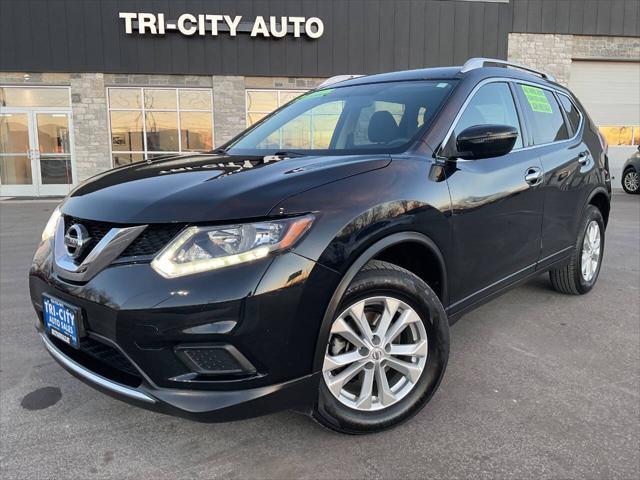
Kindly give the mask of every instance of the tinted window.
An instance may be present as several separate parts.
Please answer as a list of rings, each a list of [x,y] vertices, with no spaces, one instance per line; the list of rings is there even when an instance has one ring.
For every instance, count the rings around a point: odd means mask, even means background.
[[[404,113],[405,105],[401,103],[395,103],[383,101],[375,101],[373,104],[365,108],[360,109],[360,111],[354,133],[354,138],[353,142],[355,146],[360,146],[369,145],[372,143],[369,137],[368,128],[374,113],[381,111],[386,111],[390,113],[395,123],[395,128],[398,128],[402,120]]]
[[[230,154],[266,155],[289,149],[302,153],[333,155],[337,152],[344,154],[402,151],[422,129],[428,128],[431,120],[454,87],[455,82],[449,81],[418,81],[390,82],[339,87],[332,87],[312,91],[297,98],[245,132],[232,144],[227,147]]]
[[[544,89],[528,85],[520,85],[523,96],[524,107],[531,121],[531,126],[534,144],[544,144],[562,140],[569,138],[568,130],[558,104],[552,92]]]
[[[572,127],[572,131],[575,132],[579,125],[580,121],[580,114],[579,112],[573,103],[567,96],[560,94],[558,96],[561,105],[564,110],[569,121]]]
[[[511,91],[506,83],[490,83],[480,88],[473,97],[467,106],[456,126],[454,136],[456,137],[465,129],[472,126],[490,124],[511,126],[516,128],[518,132],[518,137],[513,148],[519,148],[523,147],[521,130]]]

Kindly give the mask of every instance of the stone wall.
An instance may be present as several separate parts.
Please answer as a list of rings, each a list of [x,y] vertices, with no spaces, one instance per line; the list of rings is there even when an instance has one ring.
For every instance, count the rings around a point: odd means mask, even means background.
[[[106,92],[104,82],[104,75],[100,73],[78,74],[73,73],[70,77],[72,104],[73,125],[75,148],[77,181],[81,181],[103,171],[111,169],[111,161],[109,147],[109,125],[106,100]]]
[[[248,89],[256,88],[273,89],[309,90],[316,87],[326,79],[324,78],[307,78],[285,77],[245,77],[245,87]]]
[[[616,37],[594,36],[574,36],[573,49],[573,59],[610,60],[627,60],[640,61],[640,38],[636,37]]]
[[[508,40],[508,60],[543,70],[553,75],[559,84],[568,85],[572,60],[573,35],[541,34],[530,34],[510,33]]]
[[[508,41],[508,59],[512,61],[541,69],[550,73],[555,76],[559,84],[568,85],[570,77],[571,66],[572,60],[640,60],[640,39],[631,37],[582,36],[576,35],[538,34],[510,33]]]
[[[213,97],[214,141],[216,146],[222,145],[246,128],[245,95],[244,77],[240,76],[215,76],[213,79]]]
[[[212,84],[212,77],[207,76],[185,75],[151,75],[129,74],[104,74],[105,86],[132,86],[145,87],[149,86],[164,87],[173,87],[182,88],[186,87],[211,88]]]

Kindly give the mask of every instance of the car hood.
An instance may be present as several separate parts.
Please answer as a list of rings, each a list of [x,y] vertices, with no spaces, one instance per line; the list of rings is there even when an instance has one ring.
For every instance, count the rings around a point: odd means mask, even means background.
[[[389,155],[310,156],[280,159],[276,157],[201,155],[166,157],[152,161],[138,163],[106,172],[84,182],[71,192],[61,208],[64,214],[80,218],[116,223],[214,222],[266,216],[274,206],[287,197],[318,186],[371,170],[385,167],[391,161]]]

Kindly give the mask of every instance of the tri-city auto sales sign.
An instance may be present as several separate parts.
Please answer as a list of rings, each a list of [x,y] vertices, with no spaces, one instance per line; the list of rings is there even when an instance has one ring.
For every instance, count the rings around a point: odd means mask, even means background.
[[[198,14],[182,13],[176,20],[166,18],[165,13],[147,13],[119,12],[119,18],[124,20],[125,34],[164,35],[173,31],[189,36],[204,36],[208,35],[216,37],[221,34],[228,35],[234,37],[239,33],[249,33],[251,37],[268,37],[280,38],[290,35],[297,37],[305,36],[311,39],[316,39],[321,37],[324,31],[324,25],[321,19],[314,17],[283,16],[279,17],[273,16],[267,17],[257,16],[251,21],[243,21],[243,17],[239,15],[232,16],[221,14]]]

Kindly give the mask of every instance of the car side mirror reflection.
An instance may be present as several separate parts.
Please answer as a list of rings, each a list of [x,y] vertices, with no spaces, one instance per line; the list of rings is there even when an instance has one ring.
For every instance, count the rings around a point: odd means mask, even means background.
[[[463,159],[478,159],[501,156],[510,152],[514,146],[518,136],[518,132],[516,128],[506,125],[477,125],[466,128],[456,138],[456,152],[455,157]]]

